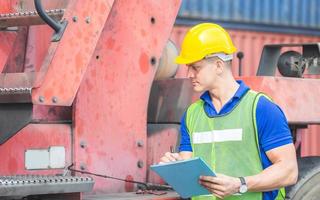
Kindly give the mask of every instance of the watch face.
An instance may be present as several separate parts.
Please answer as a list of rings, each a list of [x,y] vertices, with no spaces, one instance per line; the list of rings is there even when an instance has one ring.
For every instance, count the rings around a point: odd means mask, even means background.
[[[242,193],[248,192],[247,191],[248,189],[246,185],[241,185],[239,189],[239,192]]]

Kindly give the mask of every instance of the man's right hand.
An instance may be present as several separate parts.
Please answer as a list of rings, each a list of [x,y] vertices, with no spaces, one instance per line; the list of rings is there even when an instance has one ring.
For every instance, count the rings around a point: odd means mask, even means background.
[[[166,152],[164,156],[160,159],[160,164],[162,163],[166,163],[180,160],[184,160],[183,159],[180,155],[179,153],[174,153]]]

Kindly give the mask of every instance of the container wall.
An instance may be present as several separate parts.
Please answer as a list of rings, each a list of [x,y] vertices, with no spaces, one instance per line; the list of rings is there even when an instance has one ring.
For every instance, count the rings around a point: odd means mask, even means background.
[[[273,31],[280,27],[281,27],[280,32],[315,34],[320,35],[320,14],[319,10],[320,6],[320,0],[242,0],[184,0],[179,13],[177,24],[191,24],[197,21],[209,20],[221,23],[230,28],[240,28],[249,30],[258,30],[266,32]]]
[[[263,47],[265,44],[280,43],[299,43],[320,42],[320,36],[312,36],[292,34],[285,34],[275,33],[259,32],[240,30],[228,29],[234,43],[238,50],[244,53],[244,57],[242,61],[242,76],[254,76],[256,73]],[[320,155],[320,125],[313,125],[306,130],[302,131],[302,143],[301,154],[302,156],[315,155]],[[175,26],[172,32],[171,38],[176,44],[179,49],[185,34],[189,27],[186,26]],[[185,66],[180,66],[178,72],[176,76],[178,78],[185,78],[187,72]],[[233,72],[235,76],[238,76],[239,60],[235,56],[233,64]]]

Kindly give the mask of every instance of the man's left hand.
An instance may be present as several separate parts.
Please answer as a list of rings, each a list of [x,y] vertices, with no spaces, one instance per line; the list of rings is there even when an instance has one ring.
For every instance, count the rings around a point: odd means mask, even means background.
[[[217,197],[222,199],[226,197],[239,192],[239,190],[241,183],[239,178],[232,177],[221,174],[217,174],[217,176],[216,177],[212,176],[200,176],[199,181],[200,184],[206,188],[214,195]]]

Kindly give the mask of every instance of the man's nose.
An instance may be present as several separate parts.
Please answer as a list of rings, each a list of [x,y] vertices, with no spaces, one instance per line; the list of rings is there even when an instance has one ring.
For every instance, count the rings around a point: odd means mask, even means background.
[[[194,78],[194,73],[192,69],[188,68],[187,75],[188,78]]]

